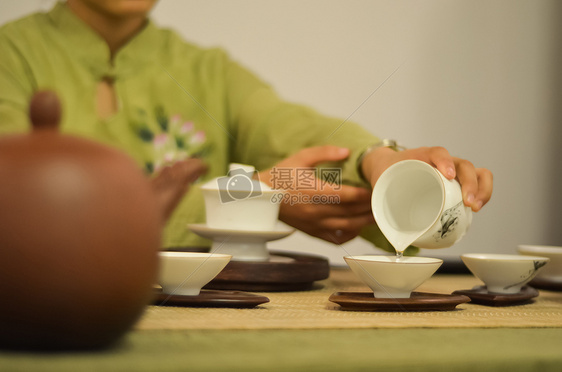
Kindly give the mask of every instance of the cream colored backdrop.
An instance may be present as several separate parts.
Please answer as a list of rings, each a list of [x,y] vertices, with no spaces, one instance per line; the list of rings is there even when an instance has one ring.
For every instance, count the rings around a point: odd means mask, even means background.
[[[488,167],[495,173],[495,192],[491,203],[475,216],[472,228],[461,242],[449,249],[422,252],[426,255],[455,259],[462,252],[515,252],[517,244],[562,244],[561,208],[562,140],[560,99],[561,31],[559,18],[562,8],[555,0],[527,1],[523,0],[463,1],[299,0],[274,1],[270,0],[161,0],[153,15],[158,24],[176,29],[187,39],[202,45],[224,47],[238,60],[275,86],[286,99],[305,103],[325,113],[359,122],[381,137],[396,138],[405,146],[442,145],[458,156],[470,159],[478,166]],[[289,238],[270,244],[271,248],[304,250],[330,255],[335,263],[341,263],[344,254],[379,252],[360,238],[339,248],[298,233]],[[0,24],[32,11],[51,8],[52,0],[1,0],[0,5]]]

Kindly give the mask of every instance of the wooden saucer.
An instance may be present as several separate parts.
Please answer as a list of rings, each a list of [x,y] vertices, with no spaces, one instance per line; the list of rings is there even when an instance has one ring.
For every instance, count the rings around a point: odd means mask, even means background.
[[[530,302],[531,299],[538,296],[539,294],[537,290],[529,286],[522,287],[520,292],[512,294],[490,293],[487,290],[485,286],[478,286],[468,290],[458,290],[453,292],[453,294],[465,295],[470,298],[472,303],[490,306],[509,306],[522,304]]]
[[[336,292],[330,296],[329,301],[339,304],[342,310],[361,311],[447,311],[454,310],[457,305],[471,301],[469,297],[463,295],[426,293],[422,292],[412,292],[411,297],[398,299],[390,298],[375,298],[372,292]]]
[[[265,292],[280,291],[297,291],[310,290],[316,281],[328,278],[330,272],[329,261],[325,258],[319,256],[295,253],[271,252],[270,261],[230,261],[224,269],[208,284],[203,288],[210,289],[237,290]]]
[[[562,291],[562,282],[550,280],[545,278],[536,277],[528,283],[528,285],[534,288],[553,291]]]
[[[270,292],[305,291],[313,288],[315,282],[329,277],[330,268],[328,259],[315,255],[270,251],[270,261],[232,261],[208,284],[203,288],[208,289],[237,290],[255,292]],[[186,252],[208,252],[210,247],[175,247],[167,250]]]
[[[163,306],[198,307],[233,308],[252,308],[258,305],[269,302],[269,298],[259,295],[237,291],[229,291],[207,290],[203,289],[198,296],[169,295],[158,290],[152,305]]]

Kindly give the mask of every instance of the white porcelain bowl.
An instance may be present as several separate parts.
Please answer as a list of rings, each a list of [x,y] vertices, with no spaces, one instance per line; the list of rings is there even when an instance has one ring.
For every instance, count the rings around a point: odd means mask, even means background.
[[[549,259],[545,257],[501,254],[465,254],[461,255],[461,259],[473,274],[485,283],[488,291],[494,293],[511,294],[519,292],[523,286],[533,278],[541,267],[548,263]]]
[[[228,176],[219,177],[208,182],[201,187],[205,203],[207,227],[219,229],[263,231],[271,231],[275,229],[278,219],[280,204],[284,191],[271,189],[268,185],[252,178],[255,171],[252,167],[239,164],[231,164]]]
[[[373,290],[375,298],[409,298],[412,291],[433,275],[443,262],[441,259],[420,257],[403,257],[398,260],[396,256],[387,256],[366,255],[362,256],[348,256],[344,257],[345,261],[356,275]]]
[[[518,248],[519,253],[523,255],[533,255],[551,258],[549,264],[547,265],[537,273],[537,278],[545,279],[551,281],[562,283],[562,247],[558,246],[525,245],[520,245]]]
[[[231,255],[211,253],[179,252],[174,252],[164,251],[159,253],[160,270],[159,273],[159,283],[162,287],[163,292],[169,294],[194,296],[199,295],[201,288],[213,279],[229,262],[232,257]]]
[[[266,190],[268,191],[262,191],[260,195],[245,198],[245,194],[241,194],[238,199],[234,199],[224,202],[221,199],[221,195],[227,195],[227,190],[207,189],[202,188],[205,203],[206,217],[206,223],[208,227],[218,229],[262,231],[273,231],[277,223],[278,219],[280,204],[271,201],[281,191]],[[236,193],[231,191],[229,194],[238,197]]]

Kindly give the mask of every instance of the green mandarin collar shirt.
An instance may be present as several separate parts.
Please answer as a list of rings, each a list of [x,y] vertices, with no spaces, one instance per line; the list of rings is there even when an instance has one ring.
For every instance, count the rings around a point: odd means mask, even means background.
[[[63,104],[62,132],[89,138],[125,151],[150,175],[168,162],[196,155],[209,164],[209,170],[202,181],[226,175],[229,163],[234,162],[253,165],[259,170],[266,169],[302,148],[329,144],[353,149],[351,156],[341,164],[343,183],[362,185],[356,169],[357,158],[369,145],[379,140],[356,124],[326,117],[307,107],[284,101],[277,96],[270,86],[231,59],[220,48],[204,49],[185,41],[173,31],[160,28],[150,21],[137,35],[118,51],[112,62],[108,46],[92,29],[73,14],[64,3],[58,3],[50,12],[34,14],[3,26],[0,30],[0,134],[28,131],[27,107],[33,92],[40,89],[51,89],[57,92]],[[210,245],[208,241],[193,234],[185,227],[188,223],[205,223],[204,205],[199,188],[195,185],[184,198],[167,225],[163,240],[163,248]],[[118,101],[118,113],[107,119],[98,118],[96,108],[96,88],[103,79],[112,80]],[[374,225],[362,234],[382,248],[389,249],[388,244]]]

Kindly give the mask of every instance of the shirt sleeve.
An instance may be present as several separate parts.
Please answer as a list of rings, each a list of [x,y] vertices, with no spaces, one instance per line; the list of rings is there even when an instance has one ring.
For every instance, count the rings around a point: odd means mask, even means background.
[[[236,140],[231,156],[234,161],[251,164],[260,170],[266,169],[303,148],[324,145],[333,145],[349,148],[351,153],[347,160],[336,166],[342,167],[342,178],[344,183],[371,187],[362,180],[357,171],[357,161],[362,152],[372,144],[378,142],[378,138],[356,123],[322,115],[310,107],[288,102],[281,99],[270,86],[237,64],[232,62],[229,67],[227,75],[231,120],[235,125],[234,131]]]

